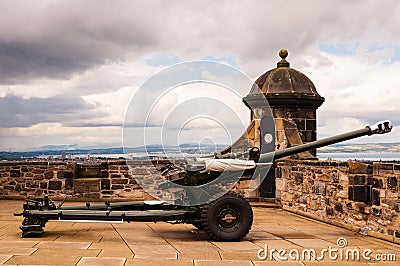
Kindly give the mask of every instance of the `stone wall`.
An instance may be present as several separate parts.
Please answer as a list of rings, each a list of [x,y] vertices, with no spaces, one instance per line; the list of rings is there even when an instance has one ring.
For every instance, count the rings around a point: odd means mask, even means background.
[[[280,202],[284,209],[334,224],[340,225],[365,234],[376,235],[392,241],[396,238],[400,241],[400,226],[399,222],[400,206],[399,190],[400,164],[374,162],[370,164],[355,162],[320,161],[302,161],[290,160],[277,163],[275,171],[276,177],[276,200]]]
[[[45,193],[48,193],[52,195],[59,195],[64,192],[69,195],[72,195],[73,179],[75,177],[76,165],[75,163],[56,162],[0,162],[0,197],[15,197],[27,195],[34,196],[41,196]]]
[[[31,197],[48,195],[55,199],[71,198],[78,199],[145,199],[150,198],[139,186],[135,181],[135,177],[150,175],[149,161],[137,161],[134,167],[136,168],[134,176],[124,161],[110,161],[94,164],[78,164],[74,162],[0,162],[0,198],[21,198],[25,196]]]

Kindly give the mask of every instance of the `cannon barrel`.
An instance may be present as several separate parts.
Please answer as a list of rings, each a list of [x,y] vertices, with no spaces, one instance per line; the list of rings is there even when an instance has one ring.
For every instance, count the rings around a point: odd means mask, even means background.
[[[329,145],[360,137],[369,135],[378,134],[382,134],[389,133],[392,129],[392,125],[390,121],[387,120],[376,123],[374,126],[367,126],[361,129],[349,132],[326,138],[308,143],[286,148],[282,150],[277,150],[273,152],[264,153],[260,155],[258,163],[262,163],[269,162],[288,156]],[[247,157],[253,152],[254,152],[254,148],[244,152],[221,154],[215,154],[202,157],[205,158],[210,158],[225,159],[229,158],[234,159],[236,158]]]
[[[337,143],[356,138],[363,136],[377,134],[384,134],[390,132],[392,128],[392,125],[390,121],[383,121],[379,122],[372,126],[367,126],[361,129],[349,132],[326,138],[308,143],[295,146],[281,150],[277,150],[274,152],[265,153],[260,155],[259,163],[267,162],[271,162],[271,156],[275,160],[288,156],[310,150]]]

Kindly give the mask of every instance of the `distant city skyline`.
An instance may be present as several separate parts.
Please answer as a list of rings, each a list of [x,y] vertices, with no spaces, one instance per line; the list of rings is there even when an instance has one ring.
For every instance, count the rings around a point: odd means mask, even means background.
[[[399,74],[400,70],[400,16],[400,1],[247,1],[243,2],[221,1],[78,1],[0,1],[0,23],[7,26],[0,29],[0,151],[15,151],[50,145],[76,145],[80,147],[122,147],[122,128],[126,110],[135,92],[150,76],[171,65],[193,60],[211,60],[228,64],[240,70],[254,80],[277,65],[279,49],[286,48],[289,52],[287,59],[292,67],[302,72],[310,78],[325,101],[318,111],[318,139],[368,125],[384,119],[392,120],[395,128],[391,134],[356,139],[355,143],[400,142]],[[212,99],[225,100],[227,105],[234,106],[240,120],[249,120],[249,111],[240,100],[251,88],[244,88],[244,95],[234,98],[216,92]],[[162,112],[191,94],[190,89],[208,92],[206,88],[194,85],[171,93],[160,108]],[[184,132],[187,137],[211,133],[216,143],[220,142],[211,124],[199,122]],[[172,122],[161,125],[169,128],[180,127]],[[139,132],[143,125],[136,125]]]

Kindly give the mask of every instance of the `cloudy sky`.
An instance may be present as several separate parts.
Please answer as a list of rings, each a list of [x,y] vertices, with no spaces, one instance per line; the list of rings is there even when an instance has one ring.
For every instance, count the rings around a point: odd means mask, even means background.
[[[0,150],[21,150],[48,145],[76,145],[80,147],[120,147],[122,142],[122,125],[131,99],[140,86],[152,75],[174,64],[192,60],[212,60],[229,64],[254,79],[277,65],[279,49],[286,48],[289,52],[288,61],[312,80],[325,101],[318,111],[318,135],[322,137],[365,126],[377,120],[391,119],[395,126],[400,126],[400,85],[400,1],[167,1],[30,1],[2,0],[0,4],[0,140]],[[390,135],[358,140],[362,142],[391,142],[400,140],[400,130],[395,129]],[[237,110],[240,117],[249,118],[248,109]],[[175,98],[168,97],[172,106]]]

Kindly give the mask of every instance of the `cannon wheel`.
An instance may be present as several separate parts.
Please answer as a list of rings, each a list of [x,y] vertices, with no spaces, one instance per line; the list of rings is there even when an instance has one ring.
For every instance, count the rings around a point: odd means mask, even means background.
[[[228,192],[222,197],[202,207],[201,214],[202,226],[207,235],[213,240],[218,241],[238,241],[248,234],[248,233],[251,228],[253,220],[253,214],[250,204],[241,196],[232,192]]]

